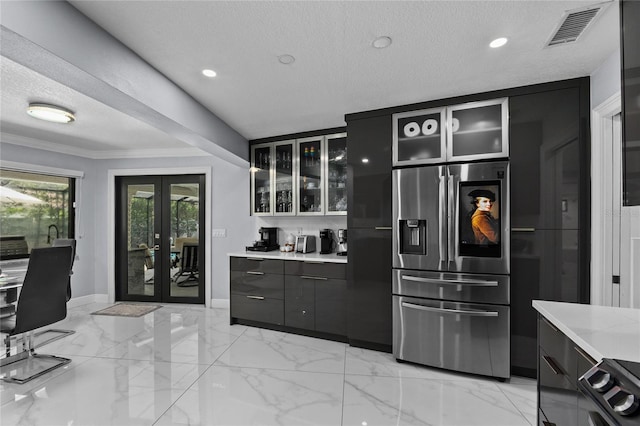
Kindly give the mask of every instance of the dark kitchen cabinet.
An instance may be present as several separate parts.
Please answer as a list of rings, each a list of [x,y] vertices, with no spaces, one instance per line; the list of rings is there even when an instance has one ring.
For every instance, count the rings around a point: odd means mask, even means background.
[[[621,36],[620,40],[621,50],[622,84],[623,165],[623,204],[628,206],[635,205],[640,205],[640,142],[640,97],[640,25],[640,2],[632,0],[621,0],[620,5]]]
[[[352,228],[349,232],[349,256],[348,279],[349,287],[348,334],[350,345],[391,352],[392,336],[392,272],[391,265],[392,251],[391,230],[384,230]]]
[[[347,324],[347,304],[348,296],[346,279],[335,279],[331,278],[321,282],[317,282],[315,288],[315,297],[316,303],[315,308],[315,330],[321,332],[333,334],[342,336],[346,336],[348,331]]]
[[[577,79],[553,85],[550,89],[509,97],[510,115],[511,255],[511,364],[513,374],[535,377],[538,361],[535,355],[537,314],[530,304],[536,299],[581,303],[589,303],[589,229],[590,225],[589,172],[589,102],[588,79]]]
[[[538,315],[538,371],[538,403],[539,423],[556,425],[579,426],[591,424],[585,417],[587,413],[579,409],[583,398],[577,387],[577,383],[580,377],[596,363],[586,354],[568,337],[542,316]]]
[[[511,97],[509,101],[510,107],[511,220],[512,228],[559,229],[579,229],[579,210],[588,207],[581,202],[581,168],[588,165],[581,164],[581,150],[588,149],[580,141],[580,90],[576,87]]]
[[[284,322],[284,262],[279,260],[231,257],[230,262],[230,315],[232,324],[242,320],[252,321],[281,326]]]
[[[285,276],[285,326],[297,328],[315,330],[315,281],[309,278],[294,276]]]
[[[354,228],[372,228],[384,226],[390,227],[392,223],[392,211],[391,207],[392,187],[391,177],[392,163],[392,121],[390,115],[368,118],[347,120],[348,174],[348,194],[349,204],[347,224],[349,231]]]
[[[348,189],[349,209],[347,214],[349,254],[347,270],[348,296],[348,337],[350,345],[391,352],[392,341],[392,188],[392,120],[390,115],[360,117],[346,116],[347,125],[348,167]]]

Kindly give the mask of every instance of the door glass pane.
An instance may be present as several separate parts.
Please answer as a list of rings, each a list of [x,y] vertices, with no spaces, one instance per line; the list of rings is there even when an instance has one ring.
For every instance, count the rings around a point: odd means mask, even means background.
[[[438,110],[428,110],[418,111],[411,113],[403,113],[395,115],[397,132],[394,136],[397,159],[397,163],[406,162],[413,162],[433,159],[435,160],[444,158],[442,138],[444,130],[442,126],[442,109]]]
[[[346,137],[328,139],[328,212],[346,212],[347,208],[347,191],[346,187],[347,177],[347,148]]]
[[[455,110],[452,111],[452,151],[454,157],[479,154],[498,153],[502,152],[502,106],[499,104],[467,109]]]
[[[271,186],[270,175],[270,147],[264,147],[255,149],[253,164],[255,196],[254,203],[254,213],[270,213],[270,190]]]
[[[170,242],[171,246],[170,259],[171,286],[170,297],[197,297],[200,276],[199,271],[201,261],[199,235],[200,224],[199,183],[180,183],[170,185],[171,219],[171,233]]]
[[[317,140],[301,143],[299,144],[299,168],[300,172],[299,191],[299,212],[303,213],[308,212],[322,212],[321,175],[321,139]]]
[[[275,146],[276,154],[276,212],[281,213],[289,213],[293,212],[293,169],[292,165],[293,161],[293,144],[285,144]]]
[[[127,186],[127,246],[128,251],[127,270],[127,294],[132,295],[140,295],[151,296],[155,295],[154,258],[154,230],[155,184],[135,184]]]

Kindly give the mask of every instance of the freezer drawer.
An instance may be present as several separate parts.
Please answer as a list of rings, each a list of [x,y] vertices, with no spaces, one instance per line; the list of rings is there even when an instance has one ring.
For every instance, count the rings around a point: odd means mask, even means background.
[[[429,299],[412,298],[393,295],[393,322],[394,326],[393,345],[393,352],[395,359],[463,372],[503,378],[508,378],[510,373],[510,335],[509,306],[446,302]]]
[[[509,304],[510,298],[510,277],[503,275],[465,274],[395,269],[393,273],[393,294],[407,296],[465,302],[499,304]]]

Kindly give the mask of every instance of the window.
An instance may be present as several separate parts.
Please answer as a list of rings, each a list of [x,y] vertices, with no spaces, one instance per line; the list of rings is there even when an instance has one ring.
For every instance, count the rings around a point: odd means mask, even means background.
[[[0,257],[4,259],[27,257],[32,248],[49,246],[55,238],[74,238],[74,212],[75,178],[55,176],[34,173],[0,169]]]

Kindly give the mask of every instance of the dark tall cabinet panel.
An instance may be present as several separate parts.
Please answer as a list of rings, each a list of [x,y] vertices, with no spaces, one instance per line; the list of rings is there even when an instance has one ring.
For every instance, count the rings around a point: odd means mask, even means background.
[[[354,120],[347,122],[348,169],[348,193],[349,205],[347,217],[347,229],[358,228],[392,227],[392,209],[391,205],[392,195],[391,177],[392,163],[392,124],[391,115],[385,116]]]
[[[349,228],[349,257],[347,274],[348,280],[349,301],[348,320],[348,336],[350,345],[391,352],[392,336],[392,272],[391,268],[392,250],[391,231],[369,229]]]
[[[392,278],[391,272],[392,266],[392,189],[391,185],[392,155],[392,134],[391,115],[362,118],[347,117],[348,175],[348,191],[349,207],[347,216],[348,232],[348,263],[347,268],[348,290],[348,337],[351,345],[391,352],[392,338],[392,306],[391,302]]]
[[[623,122],[623,201],[624,205],[640,205],[640,102],[637,101],[640,97],[640,25],[640,2],[633,0],[621,0],[620,5],[621,31],[621,47]]]
[[[532,377],[536,375],[537,314],[530,304],[533,299],[589,303],[589,179],[589,155],[588,78],[568,81],[566,87],[510,97],[511,225],[511,361],[513,373]]]

